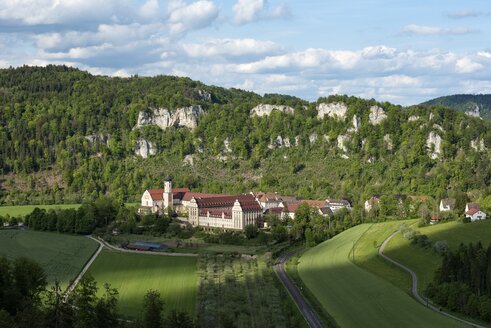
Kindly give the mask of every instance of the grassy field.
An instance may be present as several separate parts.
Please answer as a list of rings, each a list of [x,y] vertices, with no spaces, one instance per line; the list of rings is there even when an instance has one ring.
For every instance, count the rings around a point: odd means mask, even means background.
[[[9,215],[11,217],[25,216],[25,215],[29,214],[37,207],[48,210],[51,209],[61,209],[76,208],[80,207],[80,204],[62,204],[58,205],[31,205],[9,206],[0,206],[0,216],[5,216]]]
[[[89,273],[97,280],[101,293],[103,284],[107,282],[119,291],[119,311],[123,316],[136,317],[140,312],[144,296],[148,290],[155,290],[159,291],[165,303],[165,312],[173,309],[184,310],[194,316],[196,305],[197,281],[197,257],[176,257],[123,253],[107,251],[103,251],[89,269]]]
[[[405,239],[401,234],[397,234],[390,242],[387,246],[385,253],[389,256],[413,269],[417,274],[420,282],[418,290],[423,291],[428,283],[432,281],[434,273],[441,264],[443,258],[430,249],[424,249],[415,245],[411,245],[409,240]],[[411,226],[413,229],[427,235],[433,242],[440,241],[446,241],[451,249],[456,250],[460,243],[467,244],[471,242],[475,243],[481,241],[486,248],[491,242],[491,219],[483,221],[465,224],[458,222],[452,222],[422,227]]]
[[[131,243],[140,241],[155,242],[165,244],[169,247],[168,252],[185,253],[208,254],[221,254],[236,253],[253,255],[254,254],[262,254],[269,251],[274,251],[270,246],[260,245],[237,245],[217,244],[205,243],[202,239],[193,237],[188,239],[179,240],[179,247],[176,247],[177,239],[171,239],[159,236],[132,234],[123,234],[116,236],[111,236],[105,239],[115,246],[119,246],[123,243]],[[280,248],[286,246],[286,243],[282,243],[274,246],[276,248]]]
[[[51,209],[62,209],[77,208],[81,206],[81,204],[58,204],[54,205],[29,205],[7,206],[0,206],[0,216],[4,216],[8,215],[11,217],[15,217],[24,216],[31,213],[36,207],[48,210]],[[129,207],[134,206],[138,206],[140,203],[125,203],[125,206]]]
[[[39,263],[44,269],[47,274],[50,284],[57,278],[65,288],[71,280],[80,272],[86,262],[92,255],[98,247],[97,243],[85,237],[53,233],[22,230],[0,230],[0,254],[9,258],[14,258],[24,256],[32,259]]]
[[[354,246],[354,254],[355,256],[354,263],[368,271],[385,279],[391,283],[402,289],[411,296],[411,279],[410,275],[398,267],[385,260],[378,255],[378,250],[384,240],[387,238],[403,224],[409,225],[415,222],[415,220],[411,221],[395,221],[380,223],[374,223],[366,231],[356,242]],[[353,259],[353,250],[350,253],[350,259]]]
[[[299,259],[298,272],[305,284],[329,313],[341,327],[461,327],[461,324],[431,311],[420,304],[394,285],[354,264],[349,259],[354,243],[368,231],[372,225],[368,224],[363,224],[346,231],[308,251]],[[357,256],[355,251],[355,261]]]

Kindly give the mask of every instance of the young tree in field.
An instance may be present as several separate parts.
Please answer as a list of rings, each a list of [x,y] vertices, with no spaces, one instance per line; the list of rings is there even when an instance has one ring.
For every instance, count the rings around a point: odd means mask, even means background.
[[[162,328],[163,324],[163,317],[164,301],[161,299],[160,292],[151,290],[147,292],[144,298],[143,307],[142,328]]]
[[[252,224],[248,224],[250,225],[246,225],[244,229],[244,232],[247,239],[251,239],[256,237],[258,235],[259,231],[257,227],[258,226],[256,226]]]
[[[51,289],[47,291],[45,305],[46,309],[45,311],[46,323],[48,327],[57,328],[68,328],[73,327],[74,323],[75,312],[70,298],[65,303],[63,300],[64,295],[60,285],[59,281],[56,280],[54,285]]]
[[[74,292],[73,297],[73,304],[76,309],[75,314],[75,328],[89,328],[97,326],[95,315],[95,309],[97,301],[96,292],[97,294],[97,287],[95,279],[89,275],[84,275],[77,286]]]
[[[167,317],[165,321],[165,327],[168,328],[193,328],[196,326],[195,325],[190,315],[186,312],[174,310],[172,310]]]

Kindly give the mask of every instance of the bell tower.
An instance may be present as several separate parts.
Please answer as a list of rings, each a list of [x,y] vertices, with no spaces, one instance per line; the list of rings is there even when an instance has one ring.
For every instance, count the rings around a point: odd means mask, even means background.
[[[169,176],[167,176],[164,181],[164,192],[163,196],[164,204],[164,209],[167,210],[173,207],[173,202],[172,183],[172,178]]]

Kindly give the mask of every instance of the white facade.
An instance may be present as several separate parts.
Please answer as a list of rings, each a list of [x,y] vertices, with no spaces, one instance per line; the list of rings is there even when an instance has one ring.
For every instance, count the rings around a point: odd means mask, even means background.
[[[466,214],[466,217],[471,219],[469,220],[472,222],[483,220],[487,219],[486,218],[486,213],[485,213],[481,211],[478,211],[473,214]]]
[[[244,230],[245,226],[252,224],[257,226],[259,220],[262,215],[262,210],[260,209],[252,211],[244,211],[239,201],[235,201],[231,210],[231,215],[226,214],[227,210],[222,210],[218,209],[214,212],[213,209],[200,209],[197,201],[194,197],[189,203],[188,212],[188,221],[192,226],[199,227],[219,228],[231,230]],[[221,212],[218,215],[217,212]]]

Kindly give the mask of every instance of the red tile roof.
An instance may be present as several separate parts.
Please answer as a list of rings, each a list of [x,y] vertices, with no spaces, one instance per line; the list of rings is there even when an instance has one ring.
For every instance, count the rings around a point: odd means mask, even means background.
[[[150,190],[146,190],[149,192],[152,199],[152,200],[156,201],[157,200],[162,200],[163,198],[164,189],[148,189]]]
[[[183,197],[182,200],[185,201],[190,201],[193,197],[196,198],[210,198],[226,196],[228,195],[220,194],[213,194],[194,192],[186,192]]]
[[[466,212],[464,213],[467,215],[473,215],[477,213],[478,211],[479,213],[479,209],[475,208],[472,208],[470,209]]]
[[[321,208],[325,207],[325,203],[327,202],[320,200],[303,200],[302,203],[306,203],[307,204],[311,207],[316,208]]]
[[[241,206],[243,211],[248,212],[252,212],[256,211],[258,212],[262,212],[262,208],[255,199],[253,195],[248,194],[246,195],[226,196],[222,196],[203,198],[195,198],[199,209],[202,210],[206,210],[214,208],[220,208],[224,210],[231,209],[234,205],[235,201],[239,202]]]
[[[295,204],[289,203],[287,203],[285,208],[287,209],[285,211],[290,213],[294,213],[298,209],[299,205],[298,203],[293,203]]]

